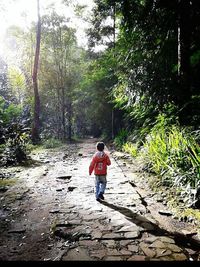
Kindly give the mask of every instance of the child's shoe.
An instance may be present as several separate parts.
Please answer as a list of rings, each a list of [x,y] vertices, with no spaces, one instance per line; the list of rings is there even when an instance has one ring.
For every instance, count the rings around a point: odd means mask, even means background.
[[[104,200],[104,198],[103,193],[100,193],[99,196],[100,199]]]

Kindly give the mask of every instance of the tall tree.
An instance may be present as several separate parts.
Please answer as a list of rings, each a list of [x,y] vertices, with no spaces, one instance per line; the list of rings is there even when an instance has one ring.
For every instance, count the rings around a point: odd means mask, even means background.
[[[36,144],[40,141],[39,127],[40,129],[40,99],[38,87],[38,78],[37,80],[38,71],[39,59],[40,51],[41,31],[41,26],[40,9],[39,0],[37,0],[37,11],[38,19],[37,26],[36,41],[36,45],[34,62],[32,79],[33,83],[34,95],[34,114],[32,130],[32,141],[35,145]]]
[[[79,74],[80,70],[79,63],[80,54],[81,50],[77,46],[75,31],[73,28],[68,27],[68,22],[65,17],[58,15],[54,10],[50,14],[43,17],[43,31],[44,37],[41,43],[42,48],[41,53],[42,60],[40,81],[44,88],[41,97],[46,97],[41,106],[44,112],[51,112],[51,116],[48,116],[49,126],[51,125],[57,133],[57,138],[64,140],[72,138],[73,122],[73,93],[79,81]],[[48,103],[48,110],[47,110],[44,103]]]
[[[95,5],[93,9],[93,15],[91,21],[93,27],[89,29],[88,33],[89,37],[89,44],[90,48],[95,48],[95,46],[102,45],[108,50],[112,51],[114,58],[115,56],[116,31],[116,26],[118,22],[118,9],[119,5],[113,0],[99,1],[95,0]],[[111,132],[110,136],[114,139],[117,120],[115,109],[113,103],[111,106],[112,110],[111,111]],[[114,65],[110,67],[110,71],[108,72],[111,77],[112,74],[114,83],[116,82],[115,75],[116,70]],[[110,93],[108,101],[112,102],[113,98]],[[112,88],[109,88],[111,92]],[[109,90],[106,92],[109,93]]]

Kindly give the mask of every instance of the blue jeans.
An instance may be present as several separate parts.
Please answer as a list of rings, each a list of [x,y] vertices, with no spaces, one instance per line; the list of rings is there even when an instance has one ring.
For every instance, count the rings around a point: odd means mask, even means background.
[[[100,193],[104,194],[106,187],[107,182],[106,177],[106,175],[95,175],[95,193],[96,199],[98,198]]]

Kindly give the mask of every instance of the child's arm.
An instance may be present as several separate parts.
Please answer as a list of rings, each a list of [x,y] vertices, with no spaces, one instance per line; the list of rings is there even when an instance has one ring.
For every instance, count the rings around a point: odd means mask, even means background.
[[[112,164],[111,163],[109,156],[107,154],[107,159],[106,163],[108,166]]]
[[[89,175],[91,175],[94,169],[95,165],[95,158],[93,157],[89,167]]]

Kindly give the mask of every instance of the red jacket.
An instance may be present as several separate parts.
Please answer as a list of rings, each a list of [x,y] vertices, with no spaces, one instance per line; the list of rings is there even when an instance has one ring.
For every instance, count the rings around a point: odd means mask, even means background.
[[[89,174],[91,175],[94,169],[94,174],[97,175],[106,175],[107,173],[107,166],[111,165],[111,162],[109,156],[103,151],[99,151],[95,153],[90,164],[89,169]]]

